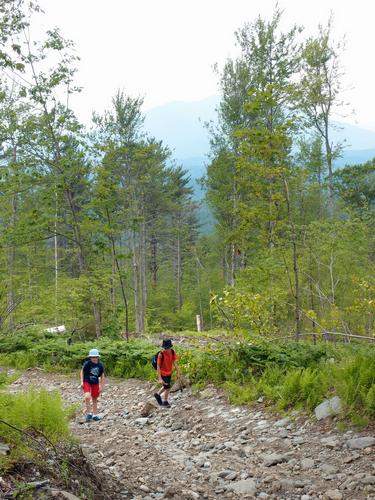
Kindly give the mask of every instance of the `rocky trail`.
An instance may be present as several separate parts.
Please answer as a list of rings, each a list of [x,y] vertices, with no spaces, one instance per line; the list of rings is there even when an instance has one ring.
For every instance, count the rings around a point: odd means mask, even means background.
[[[171,395],[171,409],[158,407],[152,396],[154,387],[150,383],[133,380],[108,380],[99,406],[104,420],[98,423],[85,423],[83,416],[83,400],[77,377],[70,378],[37,370],[28,370],[8,388],[13,392],[26,390],[31,386],[44,387],[48,390],[59,390],[66,404],[79,404],[79,409],[71,424],[72,430],[79,440],[84,454],[101,472],[114,478],[116,486],[110,498],[142,500],[171,498],[178,499],[234,499],[243,498],[278,499],[375,499],[375,439],[372,431],[357,432],[349,430],[340,434],[331,418],[318,422],[296,413],[286,418],[278,418],[267,411],[261,402],[250,408],[230,406],[223,395],[210,386],[196,396],[188,389]],[[150,416],[142,417],[141,411],[146,401],[154,403]]]

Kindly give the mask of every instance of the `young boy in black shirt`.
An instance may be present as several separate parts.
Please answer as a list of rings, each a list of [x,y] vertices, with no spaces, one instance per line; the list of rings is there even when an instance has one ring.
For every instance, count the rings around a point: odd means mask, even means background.
[[[101,419],[97,414],[97,401],[104,384],[104,369],[103,365],[99,360],[100,355],[98,349],[91,349],[88,355],[88,360],[84,363],[80,373],[81,381],[81,387],[84,391],[85,402],[86,406],[86,422],[94,421],[98,421]],[[92,412],[91,409],[91,400],[92,402]]]

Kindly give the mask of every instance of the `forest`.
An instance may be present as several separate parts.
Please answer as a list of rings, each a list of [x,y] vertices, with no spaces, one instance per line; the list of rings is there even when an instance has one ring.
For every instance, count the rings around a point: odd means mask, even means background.
[[[203,124],[210,145],[204,174],[196,185],[191,171],[175,158],[172,146],[148,131],[144,97],[116,87],[107,110],[95,105],[89,124],[80,119],[77,107],[83,89],[77,84],[81,63],[74,41],[67,39],[59,28],[40,29],[43,12],[34,0],[0,0],[0,498],[142,499],[287,498],[341,500],[345,498],[366,499],[375,493],[374,461],[375,373],[374,341],[375,301],[375,160],[343,166],[346,143],[337,141],[337,118],[349,113],[342,60],[346,44],[335,38],[334,19],[322,20],[314,35],[306,35],[302,26],[285,27],[285,13],[276,6],[270,19],[259,17],[239,27],[232,37],[236,55],[214,68],[220,95],[213,120]],[[154,370],[151,360],[160,358],[160,344],[172,361],[170,371]],[[158,9],[173,21],[174,14],[166,3]],[[100,14],[110,11],[111,5],[100,5]],[[132,17],[138,15],[124,2]]]
[[[80,62],[72,41],[66,39],[57,27],[46,32],[44,39],[34,40],[30,34],[34,17],[43,15],[38,7],[13,0],[1,3],[0,48],[0,135],[1,153],[0,188],[0,330],[3,335],[33,325],[64,325],[74,338],[89,338],[195,329],[196,314],[201,316],[204,328],[271,338],[337,332],[367,336],[374,336],[375,290],[374,258],[375,161],[335,169],[335,162],[346,146],[331,139],[336,114],[346,112],[340,55],[344,45],[332,37],[332,18],[318,28],[314,37],[306,37],[301,26],[281,30],[282,13],[277,9],[270,20],[260,18],[239,28],[234,36],[239,55],[216,69],[221,98],[215,122],[205,124],[211,145],[205,176],[200,180],[206,197],[201,202],[195,198],[189,173],[175,161],[168,145],[147,133],[144,126],[143,96],[129,96],[124,89],[115,90],[111,105],[105,112],[94,112],[91,124],[80,123],[71,106],[72,97],[81,91],[74,82]],[[208,207],[215,221],[213,231],[206,235],[201,229],[199,210],[202,204]]]

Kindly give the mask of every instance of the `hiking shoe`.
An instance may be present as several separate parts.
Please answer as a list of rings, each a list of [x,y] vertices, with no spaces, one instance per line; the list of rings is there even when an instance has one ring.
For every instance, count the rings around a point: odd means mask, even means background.
[[[170,408],[171,406],[168,401],[165,401],[161,404],[165,407]]]
[[[161,396],[157,393],[155,393],[154,396],[159,405],[162,405],[163,404]]]
[[[86,422],[90,422],[93,418],[92,414],[87,414],[85,420]]]
[[[92,417],[92,420],[97,422],[98,421],[102,420],[101,419],[101,417],[97,415],[96,415]]]

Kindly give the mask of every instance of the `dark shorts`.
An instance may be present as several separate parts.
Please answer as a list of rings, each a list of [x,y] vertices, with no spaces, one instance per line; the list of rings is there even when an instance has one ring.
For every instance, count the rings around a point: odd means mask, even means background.
[[[166,389],[170,389],[171,387],[171,376],[167,376],[163,375],[161,377],[163,381],[163,387]]]

